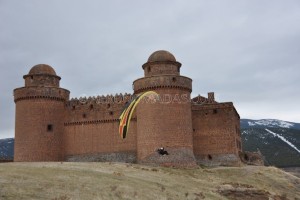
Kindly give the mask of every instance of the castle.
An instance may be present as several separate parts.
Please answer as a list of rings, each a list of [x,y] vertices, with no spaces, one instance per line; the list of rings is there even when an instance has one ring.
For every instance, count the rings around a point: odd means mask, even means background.
[[[133,94],[125,94],[69,99],[69,91],[59,87],[60,78],[50,65],[40,64],[32,67],[28,74],[23,76],[25,80],[25,87],[14,89],[14,100],[16,105],[14,161],[108,161],[127,162],[167,166],[193,166],[197,164],[210,165],[226,165],[231,166],[240,164],[241,142],[239,115],[231,102],[220,103],[214,100],[214,93],[208,93],[208,97],[198,96],[191,99],[192,79],[180,75],[181,65],[170,52],[161,50],[153,53],[142,67],[144,71],[144,77],[138,79],[133,82]],[[160,97],[161,101],[153,102],[144,101],[138,105],[132,118],[126,139],[122,139],[118,133],[119,117],[124,107],[134,95],[146,91],[155,91]],[[162,146],[169,155],[160,155],[156,150]]]

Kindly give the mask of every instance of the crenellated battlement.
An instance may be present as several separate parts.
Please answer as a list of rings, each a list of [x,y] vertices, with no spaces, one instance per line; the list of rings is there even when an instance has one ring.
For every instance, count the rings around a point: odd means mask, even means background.
[[[220,103],[214,102],[216,103],[202,104],[193,104],[192,107],[192,112],[198,112],[198,114],[206,115],[209,114],[216,114],[219,110],[223,110],[226,113],[232,112],[236,114],[234,115],[237,116],[238,120],[240,117],[232,102],[224,102]]]
[[[134,96],[131,94],[126,93],[122,94],[108,95],[103,95],[93,96],[87,97],[73,98],[66,103],[66,114],[67,112],[65,124],[79,124],[83,123],[86,124],[86,121],[92,121],[96,123],[103,122],[115,122],[115,119],[118,119],[126,104],[131,101]]]
[[[18,88],[14,90],[14,101],[17,102],[21,100],[36,99],[45,99],[61,101],[65,101],[69,99],[69,93],[71,93],[67,90],[62,88],[50,87],[21,87],[23,88]]]
[[[192,110],[203,110],[212,109],[216,108],[214,109],[221,108],[231,108],[233,107],[233,103],[231,102],[223,102],[221,103],[214,103],[202,105],[193,104],[192,106]]]
[[[182,76],[170,75],[162,75],[160,76],[154,76],[146,77],[138,79],[133,82],[134,88],[135,93],[138,93],[149,90],[162,89],[162,88],[167,89],[176,89],[185,90],[189,92],[193,91],[192,90],[192,81],[190,78]]]
[[[107,109],[107,110],[122,106],[126,104],[131,101],[134,96],[134,95],[126,93],[122,94],[122,93],[119,94],[111,95],[102,95],[85,97],[73,98],[68,101],[67,101],[66,105],[67,109],[72,110],[80,109],[84,109],[88,108],[88,109],[92,110],[95,108]]]
[[[191,99],[192,104],[195,105],[211,104],[215,104],[219,102],[215,101],[214,94],[214,92],[209,92],[208,95],[208,97],[204,97],[199,94],[199,95]]]

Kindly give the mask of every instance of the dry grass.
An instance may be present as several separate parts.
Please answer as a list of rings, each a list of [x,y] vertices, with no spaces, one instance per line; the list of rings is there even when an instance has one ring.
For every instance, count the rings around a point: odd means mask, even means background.
[[[284,199],[300,199],[300,179],[288,173],[273,167],[257,167],[253,166],[228,168],[224,167],[209,169],[185,169],[159,168],[132,164],[112,163],[2,163],[0,166],[0,199],[51,199],[55,200],[84,199],[195,199]]]

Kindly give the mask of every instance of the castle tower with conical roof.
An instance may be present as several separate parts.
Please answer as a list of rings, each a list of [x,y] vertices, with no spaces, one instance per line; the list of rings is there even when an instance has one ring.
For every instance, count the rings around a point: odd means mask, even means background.
[[[16,105],[15,136],[15,144],[14,161],[58,161],[63,160],[62,140],[64,117],[64,110],[65,103],[69,98],[69,91],[59,87],[59,82],[61,78],[57,76],[54,70],[50,65],[40,64],[31,68],[28,74],[23,76],[25,80],[25,87],[18,88],[14,90],[14,100]]]

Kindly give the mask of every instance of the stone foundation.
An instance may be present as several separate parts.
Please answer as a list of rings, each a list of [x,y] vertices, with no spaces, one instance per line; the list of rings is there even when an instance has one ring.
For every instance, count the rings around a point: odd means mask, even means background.
[[[116,162],[135,163],[136,161],[136,153],[134,152],[118,152],[114,153],[105,153],[89,154],[77,155],[67,156],[66,159],[67,162]]]
[[[195,156],[198,165],[202,165],[211,167],[214,166],[240,166],[241,164],[241,162],[240,157],[234,154],[215,154],[213,155],[199,155]]]

